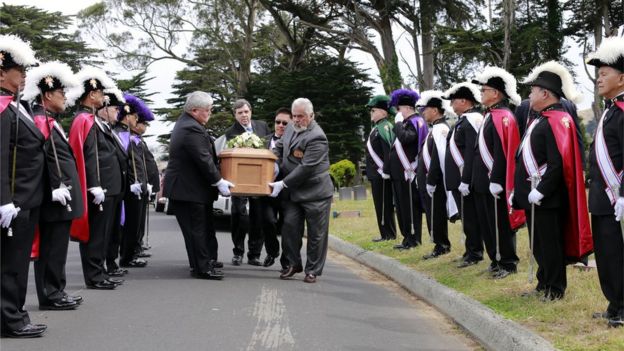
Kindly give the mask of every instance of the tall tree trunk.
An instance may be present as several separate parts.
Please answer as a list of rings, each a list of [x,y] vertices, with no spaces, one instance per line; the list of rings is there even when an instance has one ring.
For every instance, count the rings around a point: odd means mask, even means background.
[[[597,122],[600,115],[601,117],[602,111],[601,101],[602,99],[599,93],[597,85],[595,81],[594,88],[594,100],[592,104],[592,109]],[[600,45],[602,41],[603,29],[602,25],[602,21],[599,20],[595,22],[594,33],[595,48],[597,49]],[[598,75],[598,70],[597,66],[594,70],[594,75],[597,79]]]
[[[421,1],[421,11],[422,45],[423,67],[423,83],[422,90],[428,90],[433,89],[434,83],[434,69],[433,46],[433,29],[435,14],[433,10],[433,5],[430,0]]]
[[[382,81],[385,90],[388,94],[392,91],[401,87],[402,85],[402,79],[399,68],[395,44],[393,36],[391,19],[387,10],[385,7],[385,2],[378,2],[378,4],[384,5],[376,8],[380,16],[377,24],[370,23],[371,27],[376,29],[379,34],[382,49],[383,59],[383,65],[379,68]]]
[[[420,45],[418,41],[418,34],[415,29],[413,33],[411,33],[413,42],[414,52],[416,65],[418,86],[418,90],[422,91],[424,86],[423,70],[422,67],[421,62],[421,58]]]
[[[242,50],[242,55],[240,63],[237,92],[238,96],[242,97],[246,96],[248,90],[248,86],[250,82],[251,68],[252,58],[253,54],[252,50],[253,48],[254,30],[257,17],[258,4],[258,0],[249,0],[246,4],[248,7],[248,17],[244,27],[244,38]]]
[[[515,4],[514,0],[503,0],[503,16],[504,38],[504,51],[503,62],[502,64],[504,69],[508,70],[511,53],[511,35],[514,19]]]

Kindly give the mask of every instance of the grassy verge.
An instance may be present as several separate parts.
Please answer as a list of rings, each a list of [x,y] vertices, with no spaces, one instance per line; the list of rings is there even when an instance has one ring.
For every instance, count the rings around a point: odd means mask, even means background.
[[[330,222],[330,233],[370,251],[376,252],[394,258],[415,270],[425,273],[445,285],[469,296],[489,307],[506,318],[513,320],[531,329],[552,342],[557,349],[573,351],[624,350],[624,330],[607,328],[606,322],[590,318],[593,312],[605,310],[607,304],[601,292],[596,270],[583,271],[567,266],[568,287],[564,300],[546,303],[542,302],[536,297],[520,297],[520,293],[532,290],[535,284],[529,284],[527,279],[528,267],[528,235],[526,229],[518,231],[517,250],[521,261],[518,267],[518,273],[500,281],[491,279],[483,271],[489,263],[488,258],[477,265],[462,269],[457,269],[452,261],[463,254],[464,249],[461,240],[461,226],[459,222],[453,224],[449,223],[449,235],[453,246],[451,253],[434,260],[424,261],[421,257],[432,250],[433,244],[429,243],[426,225],[423,218],[423,245],[406,252],[393,251],[392,246],[400,241],[401,234],[396,242],[371,243],[371,239],[379,236],[372,202],[370,195],[366,201],[336,201],[332,206],[332,211],[358,210],[362,213],[360,218],[332,218]]]

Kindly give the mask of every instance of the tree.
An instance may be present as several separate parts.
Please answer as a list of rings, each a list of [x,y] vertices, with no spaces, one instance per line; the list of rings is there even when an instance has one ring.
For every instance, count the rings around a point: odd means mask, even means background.
[[[119,89],[124,92],[135,96],[139,98],[144,101],[148,105],[154,102],[149,98],[157,93],[155,92],[148,93],[146,88],[147,83],[154,79],[154,77],[147,77],[147,71],[143,71],[127,79],[118,79],[116,82]]]
[[[100,51],[89,47],[79,36],[78,32],[69,33],[68,29],[72,22],[72,16],[66,16],[59,12],[49,12],[32,6],[16,5],[8,5],[3,3],[0,9],[0,34],[14,34],[25,40],[29,41],[39,60],[43,62],[57,60],[68,64],[75,70],[79,69],[82,64],[96,65],[101,63],[96,56]]]

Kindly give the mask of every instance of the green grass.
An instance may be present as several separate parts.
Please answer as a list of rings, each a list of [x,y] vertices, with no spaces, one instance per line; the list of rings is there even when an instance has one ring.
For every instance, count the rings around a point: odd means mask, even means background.
[[[561,301],[546,303],[542,302],[536,297],[526,298],[520,297],[520,293],[532,290],[536,282],[529,284],[527,279],[528,269],[528,237],[526,229],[521,229],[517,236],[517,252],[520,259],[518,273],[502,280],[492,280],[483,271],[489,263],[488,257],[479,264],[458,270],[452,260],[463,254],[464,248],[461,242],[461,223],[449,224],[449,235],[452,245],[452,253],[434,260],[424,261],[421,257],[432,250],[433,244],[429,242],[425,222],[423,218],[423,246],[404,252],[398,252],[391,247],[402,239],[399,232],[397,242],[372,243],[371,239],[379,236],[370,193],[367,201],[335,201],[331,211],[359,210],[362,216],[358,218],[332,218],[330,222],[330,233],[365,249],[394,258],[413,269],[426,274],[443,284],[477,300],[507,318],[515,321],[536,332],[554,344],[558,349],[573,351],[624,350],[624,330],[607,328],[606,322],[592,319],[591,313],[606,310],[607,303],[601,291],[596,270],[583,271],[567,266],[568,287],[565,298]]]

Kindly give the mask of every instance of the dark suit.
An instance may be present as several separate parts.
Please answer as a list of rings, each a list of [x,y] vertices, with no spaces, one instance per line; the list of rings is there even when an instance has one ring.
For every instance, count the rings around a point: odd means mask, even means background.
[[[476,206],[473,192],[463,197],[463,210],[461,207],[462,201],[461,199],[462,195],[458,190],[460,183],[471,184],[472,172],[472,167],[475,155],[475,151],[474,146],[477,140],[477,130],[473,127],[464,114],[459,118],[452,131],[448,136],[447,151],[445,157],[445,178],[447,190],[451,191],[462,214],[462,225],[465,236],[465,252],[462,259],[469,261],[481,261],[483,258],[483,245],[479,223],[477,219]],[[450,147],[452,137],[463,159],[464,164],[461,171],[454,159]],[[470,110],[465,113],[477,112],[477,110]]]
[[[32,113],[25,102],[21,102],[22,107],[18,112],[18,107],[11,104],[0,115],[2,146],[2,171],[0,181],[1,205],[12,203],[21,210],[11,224],[13,235],[9,238],[7,229],[1,229],[0,243],[1,249],[1,305],[0,303],[2,330],[18,330],[30,323],[28,312],[23,309],[26,297],[31,248],[34,236],[35,227],[39,218],[39,209],[43,199],[43,190],[44,158],[43,145],[45,141],[43,134],[38,130],[32,118]],[[12,186],[13,151],[17,142],[17,151],[15,169],[15,187]]]
[[[609,304],[607,311],[610,315],[624,317],[623,290],[624,260],[622,235],[620,223],[615,220],[614,213],[614,206],[609,199],[605,191],[608,186],[603,179],[597,160],[595,149],[595,137],[589,155],[589,171],[590,183],[588,199],[588,206],[591,217],[594,246],[598,274],[602,291]],[[614,104],[603,113],[603,127],[604,138],[609,156],[616,171],[620,171],[624,165],[624,112]],[[624,189],[620,187],[619,197],[624,196]],[[624,96],[620,95],[617,100],[623,101]]]
[[[258,198],[252,198],[232,196],[231,219],[231,233],[234,246],[233,251],[234,255],[241,256],[245,253],[245,246],[244,242],[247,231],[249,232],[248,247],[248,251],[247,255],[249,259],[260,257],[263,244],[262,231],[262,222],[258,220],[262,215],[262,205]],[[251,120],[251,124],[254,134],[262,138],[272,134],[267,125],[264,121]],[[230,140],[246,131],[240,123],[236,122],[229,128],[225,132],[226,141]],[[247,202],[249,202],[249,213],[247,213]]]
[[[282,234],[282,238],[289,264],[296,267],[302,267],[301,255],[302,239],[304,231],[304,223],[307,223],[307,261],[305,267],[305,274],[321,275],[323,270],[327,252],[328,237],[329,215],[333,192],[333,187],[329,173],[329,151],[328,142],[324,132],[313,119],[305,131],[296,132],[292,124],[287,126],[284,136],[277,142],[274,152],[278,158],[279,169],[286,187],[280,194],[284,208],[284,224]]]
[[[72,219],[82,217],[83,203],[74,155],[67,138],[58,121],[53,124],[43,122],[43,132],[49,135],[44,145],[46,170],[44,174],[44,197],[41,209],[39,223],[40,234],[39,251],[39,257],[34,263],[35,279],[39,304],[48,305],[53,301],[63,298],[66,284],[65,266],[70,235],[69,235]],[[51,191],[60,187],[61,183],[69,188],[71,199],[67,203],[71,210],[57,202],[52,202]],[[35,118],[45,121],[46,117],[42,106],[36,106],[34,112]]]
[[[152,197],[160,190],[160,180],[159,171],[153,155],[142,137],[141,138],[141,142],[143,153],[143,157],[142,161],[146,171],[147,181],[148,184],[152,185]],[[142,251],[141,244],[146,233],[146,223],[149,218],[149,204],[151,199],[147,195],[142,198],[145,210],[143,212],[142,218],[139,225],[138,249]]]
[[[212,140],[206,129],[189,114],[183,113],[176,123],[171,135],[169,153],[170,157],[164,182],[164,196],[174,203],[174,211],[183,234],[191,268],[199,273],[209,271],[211,258],[216,260],[218,246],[213,223],[213,203],[217,198],[217,189],[213,186],[222,178],[217,167],[218,161]]]

